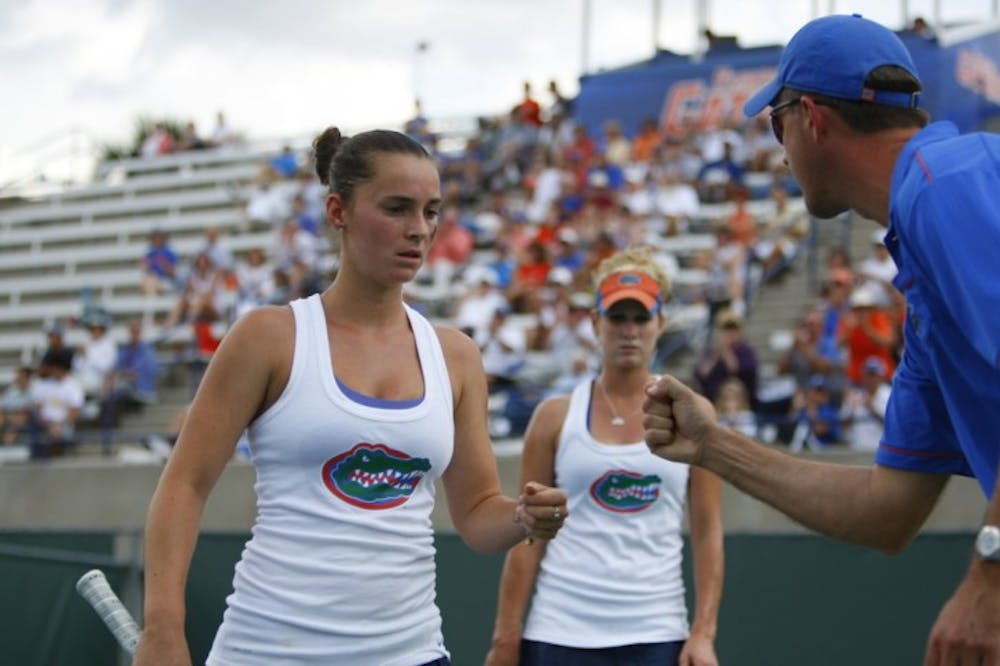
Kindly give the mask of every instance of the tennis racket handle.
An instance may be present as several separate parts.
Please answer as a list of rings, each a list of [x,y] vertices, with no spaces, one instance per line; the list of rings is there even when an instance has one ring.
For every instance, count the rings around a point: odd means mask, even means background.
[[[140,635],[139,626],[110,586],[103,572],[98,569],[93,569],[82,576],[76,583],[76,588],[79,593],[93,608],[114,636],[121,647],[130,655],[134,656]]]

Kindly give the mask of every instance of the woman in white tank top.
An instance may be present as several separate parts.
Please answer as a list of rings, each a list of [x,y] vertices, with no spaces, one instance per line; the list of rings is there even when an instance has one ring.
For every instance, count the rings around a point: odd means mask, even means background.
[[[714,643],[723,576],[723,531],[721,517],[721,482],[711,472],[655,457],[645,444],[642,411],[652,355],[665,319],[661,307],[669,291],[669,280],[646,250],[630,249],[607,258],[594,272],[597,299],[594,320],[603,355],[603,366],[597,378],[584,380],[569,396],[551,398],[539,405],[526,432],[522,462],[522,480],[558,486],[568,493],[570,515],[556,540],[516,546],[508,553],[500,583],[498,608],[488,666],[601,666],[610,664],[716,666]],[[689,511],[696,605],[690,627],[682,571],[682,528],[685,506]]]
[[[455,329],[436,328],[402,302],[402,288],[420,269],[433,237],[441,201],[439,177],[433,161],[420,145],[398,132],[374,130],[347,140],[331,127],[314,142],[318,175],[330,188],[326,204],[330,224],[341,233],[341,260],[336,280],[322,293],[286,306],[256,308],[234,324],[211,361],[150,505],[146,533],[144,627],[135,661],[137,665],[191,663],[184,633],[184,599],[187,575],[203,505],[245,429],[257,475],[257,521],[236,569],[233,591],[207,663],[215,665],[334,664],[402,666],[449,663],[434,597],[435,575],[431,512],[436,478],[442,477],[453,522],[466,543],[477,551],[500,552],[527,537],[552,538],[567,512],[565,493],[536,483],[526,486],[519,501],[502,496],[487,429],[486,384],[478,351],[469,338]]]

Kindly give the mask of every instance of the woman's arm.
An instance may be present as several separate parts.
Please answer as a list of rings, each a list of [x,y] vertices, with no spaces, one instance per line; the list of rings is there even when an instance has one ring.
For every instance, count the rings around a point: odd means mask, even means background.
[[[281,353],[291,356],[293,330],[288,309],[269,308],[252,312],[238,321],[225,337],[208,367],[151,501],[145,535],[145,577],[144,628],[134,664],[187,664],[189,659],[184,633],[186,579],[198,532],[202,511],[209,494],[233,453],[235,444],[244,428],[261,409],[273,391],[278,358]]]
[[[680,665],[705,666],[717,664],[714,646],[724,575],[723,527],[721,513],[721,480],[713,472],[692,466],[690,471],[689,492],[689,508],[691,544],[695,582],[695,607],[690,636],[681,655]]]
[[[467,545],[474,550],[482,552],[499,552],[509,548],[529,535],[541,538],[552,538],[562,522],[553,518],[557,506],[562,516],[566,516],[565,493],[534,483],[527,483],[518,501],[502,495],[496,463],[488,433],[487,420],[488,413],[486,380],[479,351],[468,337],[457,330],[442,328],[438,332],[446,358],[454,392],[455,443],[452,461],[442,477],[453,523]]]
[[[487,666],[516,666],[519,656],[524,614],[534,586],[539,566],[545,552],[546,542],[541,541],[532,543],[522,543],[511,548],[505,561],[499,585],[498,601],[491,649],[486,659]],[[554,485],[554,460],[559,434],[568,409],[568,397],[560,397],[546,400],[535,410],[526,432],[521,466],[521,484],[533,481],[549,486]]]

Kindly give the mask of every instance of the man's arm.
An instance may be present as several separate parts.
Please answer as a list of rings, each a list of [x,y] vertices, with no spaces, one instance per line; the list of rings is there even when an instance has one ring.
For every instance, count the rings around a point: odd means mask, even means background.
[[[717,445],[707,448],[700,464],[715,472],[740,489],[781,511],[800,524],[831,537],[892,553],[898,552],[912,540],[933,508],[949,477],[945,475],[910,472],[882,466],[853,466],[802,459],[761,445],[736,432],[718,428]]]
[[[736,432],[717,425],[710,403],[673,377],[665,376],[648,390],[650,397],[646,405],[646,440],[652,452],[662,457],[705,467],[746,493],[774,507],[802,525],[831,537],[892,553],[897,552],[910,542],[933,508],[949,477],[945,475],[909,472],[881,466],[865,467],[813,461],[790,455],[757,443]]]
[[[974,554],[965,576],[954,594],[941,610],[929,638],[925,660],[925,666],[941,666],[960,663],[981,664],[988,666],[1000,666],[1000,562],[983,560],[978,554]],[[1000,526],[1000,493],[993,493],[983,524]]]

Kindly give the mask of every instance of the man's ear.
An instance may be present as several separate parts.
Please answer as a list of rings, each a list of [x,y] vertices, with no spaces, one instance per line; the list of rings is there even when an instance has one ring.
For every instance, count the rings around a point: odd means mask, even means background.
[[[827,113],[823,111],[822,107],[808,96],[803,96],[800,102],[809,124],[809,128],[816,142],[822,143],[825,139],[829,129],[828,126],[830,120]]]

